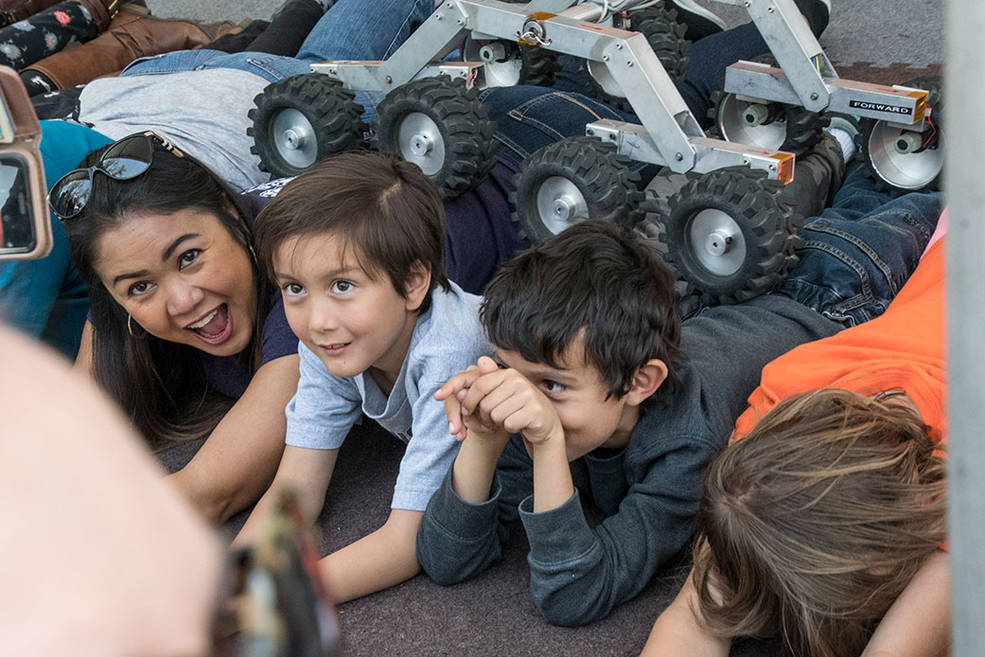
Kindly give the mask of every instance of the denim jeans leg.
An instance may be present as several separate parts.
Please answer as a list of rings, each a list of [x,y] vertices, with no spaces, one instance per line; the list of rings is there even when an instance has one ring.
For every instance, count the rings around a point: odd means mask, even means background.
[[[228,56],[226,52],[205,48],[193,50],[180,50],[138,58],[130,63],[121,71],[120,76],[159,75],[195,70],[206,65],[211,61]]]
[[[487,88],[480,95],[497,127],[496,136],[500,143],[499,155],[517,165],[536,150],[567,137],[585,135],[585,124],[602,119],[639,122],[633,116],[621,112],[599,101],[577,93],[560,92],[549,88],[529,86]]]
[[[339,60],[376,60],[388,58],[432,12],[434,5],[433,0],[377,0],[369,4],[364,0],[338,0],[324,15],[311,31],[298,52],[298,58],[310,63],[328,59]]]
[[[941,211],[941,195],[912,193],[893,199],[877,193],[856,167],[836,199],[835,206],[824,211],[821,216],[808,221],[800,231],[806,242],[798,253],[800,260],[783,283],[775,290],[847,326],[852,326],[880,315],[902,287],[916,266],[935,227]]]

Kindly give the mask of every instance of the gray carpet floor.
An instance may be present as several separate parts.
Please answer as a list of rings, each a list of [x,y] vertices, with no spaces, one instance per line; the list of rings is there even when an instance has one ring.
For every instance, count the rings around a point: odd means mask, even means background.
[[[570,655],[578,657],[638,655],[654,619],[673,597],[687,564],[683,561],[667,566],[637,598],[619,607],[607,620],[582,628],[550,627],[533,608],[527,589],[526,546],[521,527],[514,530],[503,559],[481,576],[465,584],[443,588],[421,575],[393,589],[342,605],[339,610],[347,656],[399,655],[406,657],[441,655]],[[835,0],[830,27],[820,41],[845,78],[888,83],[940,71],[943,49],[941,0]],[[402,449],[399,443],[372,424],[355,429],[343,449],[321,521],[323,551],[331,551],[378,527],[385,519]],[[208,21],[265,18],[280,4],[278,0],[217,0],[206,4],[197,0],[147,0],[154,15]],[[779,653],[776,645],[760,640],[737,645],[731,654],[743,657],[772,657]],[[185,445],[161,454],[162,461],[171,468],[181,467],[197,446]],[[736,24],[744,19],[742,10],[701,0]],[[241,514],[224,528],[231,535],[246,518]],[[374,0],[359,0],[372,12]]]

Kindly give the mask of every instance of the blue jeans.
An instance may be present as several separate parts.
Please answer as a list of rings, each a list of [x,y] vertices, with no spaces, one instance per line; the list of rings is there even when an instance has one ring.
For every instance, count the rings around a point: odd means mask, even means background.
[[[227,53],[206,49],[177,51],[139,59],[127,66],[120,75],[154,75],[214,68],[230,68],[248,71],[272,82],[310,71],[310,64],[325,60],[376,60],[388,58],[433,11],[433,0],[375,0],[372,12],[366,9],[366,0],[338,0],[322,17],[308,35],[295,58],[256,52]],[[369,121],[375,116],[375,107],[383,95],[357,92],[355,101],[364,106],[364,120]]]
[[[941,194],[912,193],[893,199],[875,189],[874,182],[865,173],[860,162],[850,168],[845,182],[835,197],[832,207],[825,209],[820,216],[807,221],[800,231],[806,242],[798,253],[800,260],[785,280],[773,291],[801,303],[846,326],[852,326],[878,316],[883,312],[914,270],[935,228],[942,209]]]
[[[586,123],[604,119],[639,122],[634,116],[620,111],[602,102],[577,93],[558,91],[548,88],[533,86],[487,88],[479,94],[489,111],[490,117],[497,125],[497,138],[500,142],[499,158],[511,160],[517,166],[534,151],[568,137],[584,135]]]

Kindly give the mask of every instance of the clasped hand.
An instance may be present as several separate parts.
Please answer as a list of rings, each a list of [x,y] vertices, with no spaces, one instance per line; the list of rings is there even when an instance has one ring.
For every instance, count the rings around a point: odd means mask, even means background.
[[[513,433],[521,433],[528,442],[535,444],[545,442],[553,436],[563,436],[559,418],[550,400],[530,380],[512,368],[500,368],[491,358],[483,356],[474,365],[458,373],[439,388],[433,397],[438,401],[442,401],[449,424],[449,431],[460,441],[471,435],[484,438],[504,438]]]

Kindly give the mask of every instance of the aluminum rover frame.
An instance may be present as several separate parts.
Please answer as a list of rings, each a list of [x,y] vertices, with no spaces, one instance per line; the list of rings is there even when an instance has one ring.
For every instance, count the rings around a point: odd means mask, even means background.
[[[603,88],[621,89],[643,125],[606,120],[586,125],[586,134],[613,142],[621,153],[637,161],[667,166],[677,173],[691,171],[702,173],[728,166],[744,165],[767,172],[768,177],[789,182],[793,174],[794,157],[788,154],[707,138],[643,35],[598,23],[606,18],[604,2],[589,2],[573,6],[564,0],[542,0],[520,5],[488,0],[446,0],[386,62],[356,62],[334,61],[312,64],[311,71],[324,73],[353,90],[386,92],[409,81],[442,73],[465,79],[468,84],[484,85],[483,62],[434,63],[463,44],[465,38],[510,40],[589,60]],[[630,10],[650,3],[641,0],[608,3],[610,9]]]
[[[766,171],[769,177],[789,181],[793,173],[793,158],[789,154],[707,138],[643,36],[607,25],[613,11],[625,11],[653,4],[648,0],[594,0],[575,5],[569,0],[535,0],[521,5],[489,0],[446,0],[410,38],[387,61],[371,62],[331,61],[312,65],[312,71],[324,73],[354,90],[385,92],[415,79],[441,74],[464,79],[470,85],[495,85],[497,76],[484,76],[483,67],[491,64],[496,55],[493,48],[481,50],[485,62],[435,63],[462,45],[465,37],[513,41],[582,58],[604,90],[626,96],[643,127],[613,120],[587,124],[585,134],[616,143],[619,152],[635,160],[669,167],[672,171],[701,173],[738,164]],[[829,110],[888,122],[904,131],[921,132],[927,109],[927,91],[841,80],[792,0],[717,0],[746,8],[771,50],[780,68],[740,61],[727,70],[725,90],[750,103],[776,102],[799,105],[811,111]],[[754,111],[747,120],[756,123]]]

